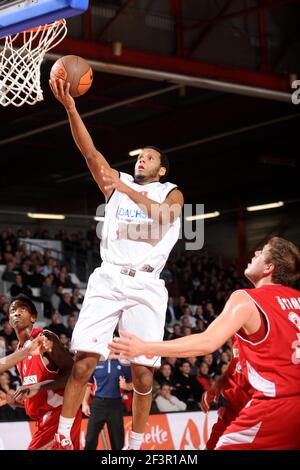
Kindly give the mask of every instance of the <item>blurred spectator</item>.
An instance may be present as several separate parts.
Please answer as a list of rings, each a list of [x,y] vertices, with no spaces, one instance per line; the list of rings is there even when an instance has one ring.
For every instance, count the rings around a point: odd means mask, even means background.
[[[14,329],[13,329],[8,320],[7,320],[3,323],[3,327],[1,331],[0,329],[0,335],[5,338],[7,346],[8,345],[10,345],[11,341],[17,339]]]
[[[66,334],[69,339],[73,338],[72,337],[73,331],[75,327],[77,319],[76,315],[70,314],[67,320],[67,325],[68,325],[66,330]]]
[[[22,276],[19,274],[17,274],[16,277],[15,284],[13,284],[10,288],[10,293],[11,297],[14,297],[20,294],[24,294],[31,298],[32,294],[32,290],[28,286],[24,285],[23,281],[22,280]]]
[[[31,261],[27,260],[25,261],[24,261],[21,267],[20,274],[22,278],[22,281],[25,286],[31,285],[31,278],[32,274],[30,271],[30,262]]]
[[[178,303],[177,304],[174,308],[176,318],[179,319],[183,316],[183,308],[186,304],[186,298],[184,296],[180,295],[178,299]]]
[[[180,367],[180,371],[176,377],[176,389],[174,393],[179,399],[187,404],[187,409],[192,410],[199,410],[199,405],[204,389],[194,376],[190,374],[191,368],[189,361],[184,360]]]
[[[173,331],[170,336],[169,339],[176,339],[182,337],[181,326],[179,323],[175,323],[173,326]]]
[[[77,306],[72,302],[71,295],[68,293],[64,293],[63,296],[58,308],[59,312],[62,316],[66,316],[74,313],[75,312],[79,312],[79,310]]]
[[[80,290],[78,287],[74,287],[72,295],[72,300],[73,304],[77,306],[78,307],[82,305],[84,299],[85,298],[81,295]]]
[[[187,318],[189,321],[188,325],[186,322],[185,326],[189,326],[193,329],[196,325],[196,318],[192,315],[192,311],[189,305],[184,305],[182,308],[183,314],[180,319],[180,320],[183,326],[184,324],[184,318],[185,320]]]
[[[164,363],[156,374],[155,379],[156,377],[156,380],[160,386],[164,383],[170,385],[170,387],[174,390],[176,385],[172,366],[168,363]]]
[[[162,384],[158,393],[158,395],[156,399],[155,398],[156,405],[159,411],[164,413],[178,411],[185,411],[187,407],[186,403],[183,403],[185,402],[179,400],[176,396],[172,395],[171,390],[171,388],[169,384]]]
[[[166,315],[166,323],[168,324],[172,324],[177,320],[179,320],[176,317],[174,307],[174,298],[169,296],[168,301]]]
[[[206,391],[210,389],[211,381],[209,375],[209,367],[206,361],[201,361],[200,366],[199,364],[198,372],[196,376],[196,377],[198,381],[201,385],[203,387],[204,391]]]
[[[198,358],[196,357],[189,357],[187,359],[190,365],[190,374],[196,376],[196,375],[198,371]]]
[[[45,277],[53,273],[53,270],[56,265],[56,262],[54,258],[53,257],[49,257],[46,262],[46,263],[43,267],[41,272]]]
[[[30,278],[30,286],[36,288],[41,288],[44,282],[45,278],[42,274],[42,269],[43,269],[42,265],[38,264],[37,263],[34,267],[34,271]]]
[[[44,280],[43,284],[41,288],[40,293],[41,298],[44,303],[44,315],[48,318],[50,318],[51,314],[52,306],[52,297],[55,292],[55,287],[53,284],[53,275],[48,275]]]
[[[54,311],[51,316],[51,318],[52,322],[48,325],[47,329],[51,331],[57,335],[58,337],[62,334],[67,335],[67,330],[63,323],[62,322],[61,317],[58,311]]]
[[[13,283],[15,283],[17,270],[16,272],[15,269],[15,264],[13,261],[9,261],[7,264],[6,270],[3,272],[2,276],[2,280],[5,281]]]

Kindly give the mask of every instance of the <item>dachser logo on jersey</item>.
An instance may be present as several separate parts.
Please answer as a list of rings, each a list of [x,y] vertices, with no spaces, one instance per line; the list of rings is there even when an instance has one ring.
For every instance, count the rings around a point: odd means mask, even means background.
[[[36,384],[37,382],[37,375],[33,375],[25,377],[23,381],[23,385],[29,385]]]
[[[130,209],[122,207],[120,207],[117,214],[119,218],[134,219],[146,219],[148,218],[146,214],[142,211],[138,209]]]

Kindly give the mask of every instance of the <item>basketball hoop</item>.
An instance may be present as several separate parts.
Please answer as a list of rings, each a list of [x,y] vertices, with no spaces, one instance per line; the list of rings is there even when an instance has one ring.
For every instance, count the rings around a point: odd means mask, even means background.
[[[53,48],[63,40],[67,33],[66,21],[62,19],[53,23],[40,26],[12,35],[5,37],[5,42],[0,57],[0,104],[3,106],[13,105],[19,107],[26,103],[32,105],[43,100],[43,93],[40,82],[40,68],[46,53]]]

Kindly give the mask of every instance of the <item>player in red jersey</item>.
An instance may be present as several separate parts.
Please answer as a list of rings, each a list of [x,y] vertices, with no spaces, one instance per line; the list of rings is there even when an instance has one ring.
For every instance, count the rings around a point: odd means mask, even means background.
[[[108,348],[126,358],[142,354],[155,354],[163,356],[188,357],[208,354],[218,349],[235,334],[243,367],[243,374],[255,390],[250,401],[242,409],[235,420],[228,426],[216,445],[217,450],[281,450],[300,449],[300,292],[290,287],[300,276],[300,252],[293,243],[275,236],[261,250],[257,251],[245,271],[246,276],[256,288],[235,291],[228,300],[221,314],[210,325],[205,332],[165,342],[145,342],[133,335],[124,332],[121,338],[115,338]]]
[[[39,355],[26,357],[17,365],[23,384],[15,393],[13,401],[17,404],[24,404],[27,415],[37,421],[37,429],[27,450],[43,450],[51,448],[58,425],[63,400],[64,388],[73,365],[73,360],[71,355],[63,346],[56,335],[49,331],[32,327],[37,317],[37,313],[34,303],[25,295],[20,295],[11,301],[9,308],[9,320],[17,335],[19,342],[19,350],[27,348],[32,340],[38,337],[41,332],[52,342],[51,349]],[[79,442],[81,418],[81,413],[79,409],[72,428],[72,440],[75,449],[79,449]]]
[[[254,391],[242,372],[242,367],[236,338],[234,336],[232,347],[232,358],[227,370],[211,388],[203,394],[201,401],[201,410],[208,413],[212,402],[217,403],[221,394],[226,403],[218,409],[218,419],[212,428],[209,439],[206,444],[206,450],[214,450],[219,439],[226,429],[237,417],[242,408],[249,402]]]

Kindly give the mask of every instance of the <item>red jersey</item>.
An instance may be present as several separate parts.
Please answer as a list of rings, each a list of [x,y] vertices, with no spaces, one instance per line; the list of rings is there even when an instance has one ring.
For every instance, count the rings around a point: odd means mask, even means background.
[[[226,377],[223,384],[221,392],[226,401],[226,406],[227,406],[238,411],[246,405],[246,404],[251,398],[254,390],[249,383],[245,376],[242,372],[242,366],[240,357],[239,353],[238,344],[236,337],[234,337],[232,343],[232,358],[230,363],[226,372]]]
[[[245,293],[252,299],[265,319],[266,327],[264,337],[257,341],[253,341],[241,332],[236,334],[240,354],[243,360],[243,370],[249,382],[255,388],[253,397],[290,397],[300,395],[300,292],[287,286],[277,285],[266,285],[261,287],[252,289],[244,289]]]
[[[29,356],[21,361],[17,366],[20,375],[22,379],[22,385],[30,386],[47,380],[55,380],[57,377],[58,371],[50,371],[45,364],[42,355],[36,356]],[[58,390],[41,390],[36,395],[25,400],[24,402],[26,414],[31,418],[37,420],[50,411],[62,405],[63,401],[63,396],[64,390],[60,389]],[[32,328],[31,335],[29,341],[38,336],[42,329],[36,328]],[[27,346],[25,342],[24,347]]]

